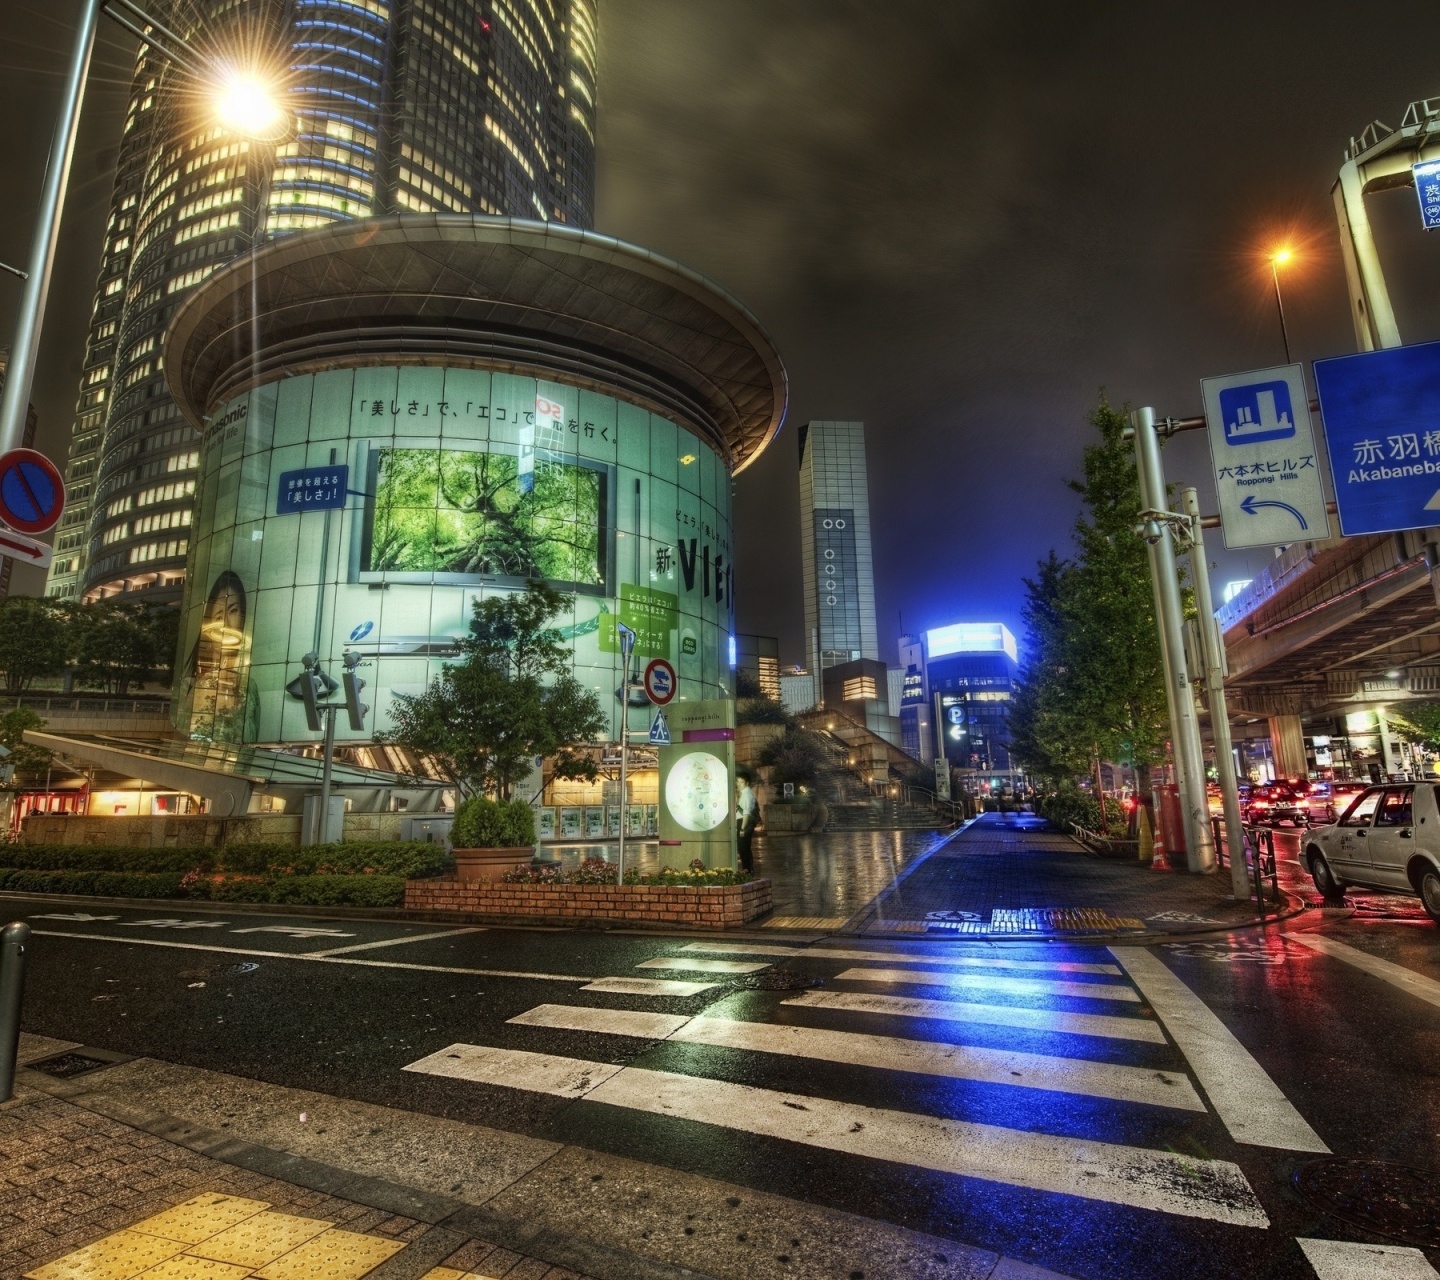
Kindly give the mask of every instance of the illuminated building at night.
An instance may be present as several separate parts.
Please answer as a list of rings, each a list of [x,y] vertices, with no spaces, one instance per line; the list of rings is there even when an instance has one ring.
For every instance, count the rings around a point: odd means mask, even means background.
[[[903,686],[900,702],[901,739],[904,750],[926,762],[943,755],[954,767],[976,774],[1000,778],[1012,771],[1009,747],[1009,717],[1014,698],[1018,656],[1015,638],[1003,623],[957,623],[899,639]]]
[[[802,559],[807,654],[814,671],[863,659],[879,660],[863,422],[812,421],[799,428]]]
[[[199,49],[278,49],[297,126],[278,143],[248,143],[218,127],[180,69],[141,47],[131,88],[66,471],[69,498],[46,594],[58,598],[97,598],[138,591],[150,600],[178,600],[184,583],[201,458],[201,440],[170,397],[160,348],[165,329],[188,293],[224,264],[268,240],[334,223],[383,215],[476,214],[510,216],[588,227],[593,223],[597,11],[593,0],[302,0],[237,5],[231,0],[174,0],[152,6],[156,15]]]

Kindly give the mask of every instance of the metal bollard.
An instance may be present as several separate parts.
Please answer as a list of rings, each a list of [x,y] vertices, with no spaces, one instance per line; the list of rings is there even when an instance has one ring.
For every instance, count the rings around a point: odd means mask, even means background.
[[[0,1103],[9,1101],[13,1095],[20,1028],[20,1016],[24,985],[27,944],[31,932],[29,924],[14,922],[0,930]]]

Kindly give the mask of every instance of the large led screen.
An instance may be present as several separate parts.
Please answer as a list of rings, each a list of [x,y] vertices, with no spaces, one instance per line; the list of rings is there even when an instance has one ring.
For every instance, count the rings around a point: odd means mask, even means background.
[[[380,448],[370,451],[361,554],[361,572],[389,577],[455,575],[461,577],[483,576],[520,581],[538,577],[565,589],[602,591],[606,581],[606,478],[604,470],[581,462],[534,459],[533,477],[521,475],[516,454],[468,449]]]

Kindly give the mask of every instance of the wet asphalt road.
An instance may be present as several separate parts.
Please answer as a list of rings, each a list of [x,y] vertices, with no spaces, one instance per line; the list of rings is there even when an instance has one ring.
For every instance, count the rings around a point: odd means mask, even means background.
[[[1354,915],[1312,912],[1282,929],[1219,935],[1148,950],[1216,1015],[1330,1156],[1237,1141],[1227,1114],[1230,1066],[1209,1078],[1179,1016],[1130,982],[1104,947],[1055,944],[880,943],[836,938],[777,956],[724,938],[734,952],[686,951],[696,938],[515,929],[453,931],[446,926],[241,915],[178,903],[173,914],[0,898],[0,913],[36,928],[24,1017],[26,1031],[566,1142],[709,1176],[926,1231],[1077,1277],[1315,1277],[1295,1238],[1384,1242],[1387,1238],[1309,1204],[1291,1185],[1296,1169],[1318,1159],[1390,1161],[1440,1171],[1440,1005],[1295,939],[1305,929],[1434,982],[1440,1000],[1440,935],[1404,900],[1360,897]],[[614,1077],[749,1086],[756,1104],[695,1120],[683,1101],[664,1115],[616,1092],[608,1102],[539,1089],[553,1060],[623,1065],[659,1075]],[[1126,1161],[1136,1149],[1239,1170],[1241,1192],[1177,1210],[1136,1202]],[[616,1010],[757,1025],[775,1044],[690,1043],[612,1017]],[[948,1075],[910,1070],[903,1044],[917,1042],[1033,1056]],[[1059,1175],[1031,1145],[1038,1134],[1080,1141],[1102,1155],[1096,1190],[1074,1195],[1055,1188],[1080,1156],[1062,1155]],[[1105,1063],[1130,1069],[1120,1093],[1167,1072],[1177,1092],[1192,1084],[1198,1109],[1122,1096],[1095,1075]],[[456,1045],[481,1047],[489,1077],[462,1079],[404,1069]],[[694,995],[631,994],[582,988],[601,978],[715,983]],[[982,1177],[939,1168],[971,1141],[1003,1148],[1002,1167]],[[1152,1039],[1078,1031],[1072,1014],[1159,1022]],[[796,1029],[869,1038],[854,1053],[778,1047]],[[978,1126],[929,1147],[903,1124],[913,1117]],[[820,1139],[764,1122],[765,1101],[778,1096]],[[826,1107],[869,1132],[877,1146],[855,1148]],[[817,992],[853,1002],[842,1008],[785,1003]],[[757,967],[749,974],[684,967],[715,959]],[[943,1003],[1003,1011],[960,1018],[939,1010]],[[1034,1087],[1005,1078],[1013,1076],[1052,1071]],[[853,1008],[855,997],[877,997],[881,1012]],[[1028,981],[1097,984],[1038,990]],[[1078,1061],[1082,1076],[1052,1088]],[[1188,1174],[1169,1174],[1185,1199]],[[902,1009],[890,1000],[941,1002]],[[659,958],[680,968],[638,967]],[[937,966],[936,957],[980,964]],[[514,1024],[522,1014],[549,1025]]]

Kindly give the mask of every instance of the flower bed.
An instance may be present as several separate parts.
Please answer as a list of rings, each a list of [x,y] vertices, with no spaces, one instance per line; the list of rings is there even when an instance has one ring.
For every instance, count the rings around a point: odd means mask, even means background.
[[[676,877],[664,882],[615,884],[613,874],[605,883],[566,883],[558,880],[490,883],[463,883],[453,878],[413,879],[405,882],[405,909],[498,922],[520,918],[557,924],[646,924],[660,927],[717,930],[740,927],[772,910],[771,882],[765,879],[725,884],[699,884]]]

